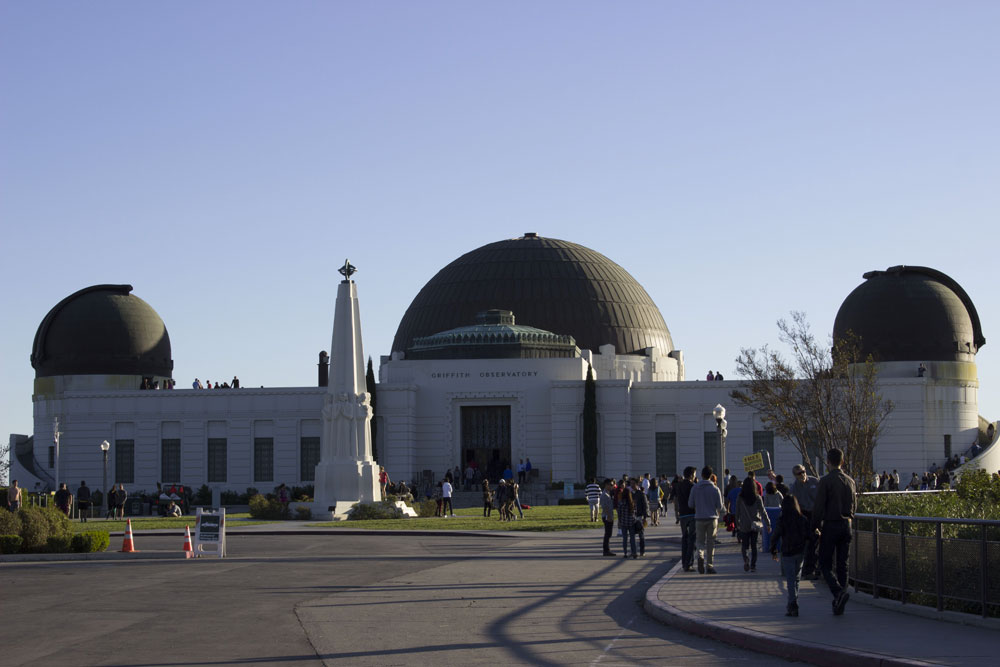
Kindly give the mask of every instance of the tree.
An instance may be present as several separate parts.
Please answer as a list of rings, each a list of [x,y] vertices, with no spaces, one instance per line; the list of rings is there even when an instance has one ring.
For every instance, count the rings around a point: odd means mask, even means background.
[[[0,443],[0,484],[7,484],[10,467],[10,446],[6,443]]]
[[[874,450],[886,420],[893,408],[891,401],[883,398],[879,390],[877,360],[862,354],[860,340],[850,332],[826,347],[820,346],[811,332],[803,312],[791,312],[792,321],[778,320],[779,339],[791,349],[790,361],[766,346],[756,349],[743,348],[736,362],[737,371],[744,380],[743,386],[730,394],[734,400],[757,411],[766,427],[779,436],[793,443],[802,456],[804,464],[812,475],[818,475],[817,465],[822,463],[828,450],[837,446],[845,452],[844,472],[865,483],[872,477]]]
[[[377,402],[376,395],[376,384],[373,366],[372,358],[369,357],[367,366],[366,379],[366,390],[369,395],[370,404],[372,411],[372,416],[370,420],[370,428],[373,460],[378,463],[377,438],[377,430],[376,407]]]
[[[598,454],[596,388],[596,383],[591,365],[588,363],[587,375],[585,383],[585,390],[583,414],[583,448],[584,470],[585,479],[589,480],[597,476],[597,462]]]

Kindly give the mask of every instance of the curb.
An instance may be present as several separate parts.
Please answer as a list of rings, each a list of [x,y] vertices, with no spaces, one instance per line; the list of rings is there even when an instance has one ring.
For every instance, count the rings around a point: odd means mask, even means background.
[[[128,553],[113,551],[86,553],[31,554],[13,554],[0,556],[0,564],[9,563],[38,562],[61,562],[135,560],[158,560],[185,559],[186,553],[179,550],[175,552],[154,551],[144,552],[140,551]]]
[[[928,667],[936,664],[922,661],[895,657],[847,648],[812,643],[766,633],[712,620],[677,608],[659,599],[659,592],[663,585],[683,568],[680,561],[647,591],[643,606],[644,610],[656,620],[695,635],[718,640],[741,648],[792,660],[806,662],[823,667],[840,667],[849,662],[854,667]]]
[[[506,532],[502,531],[461,531],[407,530],[395,531],[385,530],[341,529],[330,529],[319,528],[315,529],[281,530],[226,530],[227,537],[238,536],[291,536],[314,535],[382,535],[403,536],[407,535],[440,537],[451,536],[491,537],[513,539],[524,539],[524,535],[535,535],[537,531]],[[185,559],[185,551],[138,551],[127,553],[112,551],[89,553],[31,554],[18,554],[0,555],[0,564],[16,562],[66,562],[108,560],[156,560]],[[153,530],[149,531],[133,531],[133,535],[140,537],[185,537],[185,531],[175,532],[171,530]],[[124,536],[122,532],[108,533],[112,538]]]

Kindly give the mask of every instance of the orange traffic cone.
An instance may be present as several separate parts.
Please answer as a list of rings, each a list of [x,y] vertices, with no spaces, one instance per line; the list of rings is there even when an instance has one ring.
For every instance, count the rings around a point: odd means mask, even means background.
[[[190,531],[190,527],[188,525],[186,528],[185,543],[184,541],[183,551],[185,552],[186,558],[193,558],[194,556]]]
[[[121,552],[129,553],[138,551],[134,547],[134,542],[130,518],[128,519]]]

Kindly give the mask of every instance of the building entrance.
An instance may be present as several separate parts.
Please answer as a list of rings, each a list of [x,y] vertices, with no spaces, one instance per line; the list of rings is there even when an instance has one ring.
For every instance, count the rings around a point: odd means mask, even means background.
[[[511,464],[511,406],[461,406],[461,437],[463,457],[463,472],[470,462],[474,461],[480,474],[493,481],[498,479],[506,466]]]

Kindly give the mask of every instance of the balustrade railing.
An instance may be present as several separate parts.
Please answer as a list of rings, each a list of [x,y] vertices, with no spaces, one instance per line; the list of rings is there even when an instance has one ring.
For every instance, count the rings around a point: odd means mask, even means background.
[[[939,611],[947,609],[990,616],[1000,616],[1000,521],[864,514],[858,514],[855,519],[850,561],[850,577],[856,590],[866,590],[876,598],[884,597],[907,603],[935,606]]]

